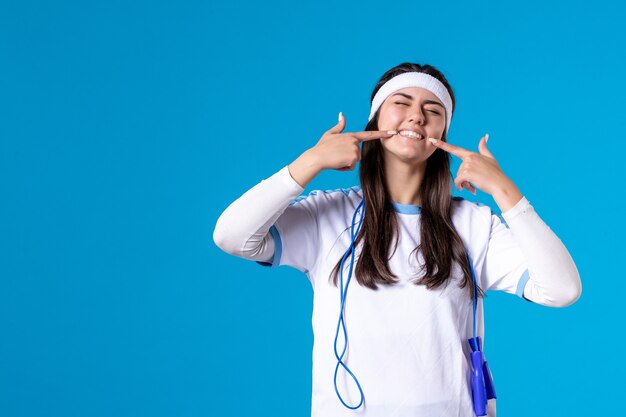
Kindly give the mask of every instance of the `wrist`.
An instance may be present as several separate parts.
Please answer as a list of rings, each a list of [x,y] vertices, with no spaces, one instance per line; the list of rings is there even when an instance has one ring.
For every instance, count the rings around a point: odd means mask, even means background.
[[[315,154],[308,151],[307,150],[288,166],[289,172],[293,179],[304,189],[322,170],[320,166],[319,161]]]
[[[504,212],[515,206],[524,196],[514,183],[510,179],[506,179],[495,191],[492,196],[497,204],[501,211]]]
[[[306,151],[301,155],[299,159],[302,158],[302,163],[306,166],[316,174],[318,174],[325,169],[323,166],[322,162],[315,151],[311,148]]]

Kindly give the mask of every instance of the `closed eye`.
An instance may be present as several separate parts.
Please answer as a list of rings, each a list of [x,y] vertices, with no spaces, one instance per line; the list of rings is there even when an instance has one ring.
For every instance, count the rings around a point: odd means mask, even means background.
[[[395,104],[399,104],[401,105],[408,106],[408,104],[400,102],[395,102]],[[427,110],[435,114],[439,115],[440,113],[434,110]]]

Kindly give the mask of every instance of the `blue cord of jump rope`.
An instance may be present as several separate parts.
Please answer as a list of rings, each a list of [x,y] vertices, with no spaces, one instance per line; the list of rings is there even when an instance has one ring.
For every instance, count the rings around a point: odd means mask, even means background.
[[[473,336],[475,340],[476,338],[476,319],[477,299],[477,287],[474,269],[473,268],[472,262],[468,252],[466,248],[466,252],[468,259],[474,287],[473,302]]]
[[[351,242],[350,246],[343,257],[340,266],[340,313],[334,343],[334,352],[337,359],[338,360],[334,375],[334,385],[337,396],[344,406],[350,409],[358,409],[364,401],[364,397],[362,389],[356,377],[348,367],[342,360],[346,350],[348,342],[347,333],[343,316],[345,302],[347,295],[348,286],[352,275],[354,260],[354,248],[355,238],[359,231],[361,226],[364,212],[363,199],[353,214],[351,229]],[[360,393],[360,401],[358,405],[354,406],[350,406],[346,404],[339,393],[337,386],[337,374],[340,364],[346,370],[356,383]],[[343,264],[349,252],[351,252],[351,256],[350,267],[347,281],[344,290],[343,283]],[[343,327],[344,340],[345,342],[341,355],[338,354],[337,343],[340,327]],[[362,208],[358,227],[356,233],[354,231],[354,221],[359,208]]]
[[[361,387],[356,377],[342,360],[347,347],[347,333],[343,316],[345,302],[347,295],[347,291],[352,273],[354,261],[354,240],[360,229],[364,213],[364,210],[361,210],[361,216],[356,233],[354,233],[354,222],[358,209],[363,206],[363,200],[355,211],[353,216],[351,230],[351,245],[344,255],[340,265],[340,299],[341,303],[340,310],[340,314],[334,342],[334,352],[338,362],[335,370],[334,379],[335,390],[338,397],[344,406],[351,409],[357,409],[362,405],[364,395]],[[358,405],[353,407],[346,404],[339,393],[337,386],[337,374],[340,364],[346,370],[356,383],[359,390],[361,399]],[[477,286],[473,267],[469,253],[466,251],[469,261],[472,278],[474,286],[473,303],[473,335],[476,339],[476,319],[477,297]],[[349,252],[351,255],[351,262],[348,277],[345,288],[343,286],[343,264]],[[337,343],[340,327],[343,327],[345,344],[340,356],[337,351]]]

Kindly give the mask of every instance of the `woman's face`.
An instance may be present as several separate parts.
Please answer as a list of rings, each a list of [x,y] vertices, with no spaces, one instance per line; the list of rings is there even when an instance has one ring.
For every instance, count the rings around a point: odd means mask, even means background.
[[[445,108],[439,99],[431,91],[418,87],[408,87],[399,90],[387,97],[380,108],[378,120],[378,130],[397,130],[399,134],[386,138],[380,138],[381,142],[387,156],[393,156],[405,162],[412,164],[423,162],[429,158],[437,148],[425,139],[431,137],[441,139],[446,123]],[[407,137],[399,133],[404,130],[411,130],[424,135],[422,139]]]

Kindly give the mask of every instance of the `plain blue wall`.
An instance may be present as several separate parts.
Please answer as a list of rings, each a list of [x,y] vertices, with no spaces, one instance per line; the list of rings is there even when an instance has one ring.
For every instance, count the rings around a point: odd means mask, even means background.
[[[528,2],[504,5],[499,2],[293,2],[35,1],[0,0],[0,416],[310,416],[312,288],[304,274],[288,267],[269,269],[222,252],[211,239],[216,219],[234,199],[314,146],[343,110],[349,131],[364,130],[372,87],[386,70],[404,61],[433,64],[444,72],[454,88],[457,104],[448,141],[475,151],[481,135],[490,133],[489,147],[503,169],[569,249],[583,280],[583,295],[577,303],[563,310],[543,307],[504,293],[490,293],[486,307],[486,350],[498,394],[498,413],[504,416],[615,415],[621,408],[623,328],[623,192],[624,116],[624,8],[609,7],[612,2]],[[357,172],[322,172],[304,191],[348,187],[358,183]],[[489,194],[454,193],[498,208]],[[455,174],[460,160],[453,158]]]

